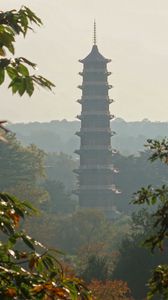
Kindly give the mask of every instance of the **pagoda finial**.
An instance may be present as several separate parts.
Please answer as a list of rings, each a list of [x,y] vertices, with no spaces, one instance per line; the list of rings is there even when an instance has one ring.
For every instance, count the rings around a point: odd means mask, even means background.
[[[97,43],[96,30],[96,20],[94,18],[94,30],[93,43],[95,46]]]

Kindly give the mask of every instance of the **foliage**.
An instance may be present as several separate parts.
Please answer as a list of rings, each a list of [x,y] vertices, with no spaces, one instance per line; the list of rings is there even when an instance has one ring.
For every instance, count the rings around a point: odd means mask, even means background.
[[[59,251],[50,250],[42,244],[35,240],[20,228],[20,223],[25,217],[34,213],[34,209],[26,202],[22,202],[13,196],[1,192],[0,197],[0,223],[1,237],[0,250],[0,297],[5,300],[12,299],[43,299],[47,300],[52,299],[88,299],[91,297],[89,292],[80,280],[76,278],[66,277],[58,258]]]
[[[18,93],[21,97],[25,92],[30,96],[33,94],[35,85],[41,86],[50,90],[54,87],[53,83],[40,75],[35,74],[31,75],[30,76],[29,67],[36,69],[36,64],[23,57],[11,58],[7,57],[6,50],[8,50],[13,56],[15,53],[15,39],[16,35],[22,35],[25,37],[28,31],[29,30],[33,30],[30,24],[34,24],[39,26],[42,25],[41,19],[36,16],[28,7],[24,6],[18,11],[14,9],[9,11],[4,12],[0,12],[0,56],[2,57],[0,60],[0,86],[4,81],[6,75],[11,80],[8,87],[12,89],[12,94]]]
[[[107,256],[101,257],[94,255],[90,255],[88,259],[87,265],[86,265],[85,269],[81,275],[82,278],[88,283],[95,279],[100,281],[104,281],[107,280],[108,276],[108,268],[109,270]]]
[[[55,232],[56,236],[56,240],[60,247],[62,249],[67,252],[70,252],[70,254],[75,254],[79,253],[82,248],[86,249],[82,253],[82,258],[87,257],[90,252],[90,250],[94,244],[96,245],[100,243],[104,243],[108,234],[108,223],[105,218],[102,212],[92,209],[82,209],[75,212],[71,215],[65,218],[65,217],[57,219],[57,222]]]
[[[31,237],[22,228],[24,217],[32,215],[35,211],[29,203],[19,201],[17,198],[6,193],[0,193],[0,231],[1,235],[0,250],[0,298],[6,300],[13,299],[17,300],[24,299],[37,299],[41,300],[62,299],[83,299],[92,299],[91,295],[88,290],[78,278],[69,277],[64,274],[62,266],[58,259],[58,251],[51,250]],[[30,97],[34,90],[34,83],[50,89],[54,86],[51,82],[41,76],[29,75],[29,71],[26,65],[30,66],[34,68],[35,64],[22,57],[18,58],[7,59],[5,49],[14,54],[15,50],[14,45],[16,33],[26,35],[28,29],[31,29],[30,23],[35,23],[39,26],[42,22],[28,7],[23,7],[18,12],[15,10],[0,13],[0,56],[6,57],[0,60],[0,84],[4,83],[5,73],[12,79],[9,85],[14,93],[18,92],[21,97],[26,91]],[[10,174],[10,183],[7,184],[11,186],[22,181],[24,182],[28,180],[30,184],[37,179],[36,175],[42,175],[42,170],[41,161],[44,153],[31,144],[26,150],[17,143],[9,143],[7,144],[1,144],[1,168],[3,172],[7,171],[4,177],[7,178],[8,172],[8,166],[13,169],[15,173]],[[8,152],[8,165],[7,169],[3,164],[3,154]],[[24,163],[26,163],[26,179],[22,173],[22,166],[25,172]],[[15,171],[12,165],[14,159],[14,166],[19,167]],[[0,128],[4,129],[2,125],[4,121],[0,121]],[[4,180],[3,188],[6,188]],[[20,156],[22,163],[20,165]],[[16,180],[14,175],[18,176]],[[2,134],[0,139],[3,140]]]
[[[110,280],[104,281],[93,280],[89,285],[89,288],[92,290],[93,294],[97,300],[133,300],[132,296],[131,298],[131,293],[129,288],[128,287],[126,282],[120,281],[119,280],[111,281]]]
[[[143,209],[138,212],[133,214],[132,219],[132,224],[130,232],[123,240],[119,249],[119,254],[116,260],[115,266],[110,279],[117,280],[122,280],[128,283],[128,285],[132,292],[133,297],[137,300],[140,300],[145,298],[148,291],[149,290],[147,284],[146,284],[151,275],[152,270],[159,264],[167,262],[168,263],[167,253],[160,253],[159,251],[155,251],[155,253],[150,253],[147,249],[143,247],[143,243],[144,239],[148,237],[153,231],[153,220],[151,217],[151,212],[149,213]]]
[[[134,204],[140,204],[138,205],[146,204],[150,206],[153,205],[152,217],[154,220],[153,228],[154,232],[152,232],[151,236],[145,240],[145,245],[149,247],[153,251],[158,248],[163,251],[163,250],[167,249],[168,227],[168,185],[164,185],[160,188],[154,189],[150,186],[143,188],[136,193],[135,196]],[[150,292],[148,294],[148,299],[152,299],[156,293],[163,299],[166,300],[168,296],[168,284],[167,286],[168,278],[168,265],[159,265],[153,272],[152,277],[149,281]],[[153,161],[160,159],[163,163],[168,164],[168,139],[166,138],[160,142],[156,140],[148,140],[147,146],[151,149],[152,153],[150,160]]]
[[[49,197],[49,201],[47,201],[43,202],[41,208],[47,212],[54,214],[72,213],[75,209],[75,203],[72,199],[70,194],[65,191],[65,188],[62,182],[56,181],[46,180],[43,185],[45,189],[48,193]]]
[[[74,169],[78,168],[78,161],[74,160],[71,156],[61,152],[62,153],[57,153],[53,152],[55,153],[47,153],[45,162],[46,166],[46,173],[49,179],[49,180],[53,180],[60,181],[64,184],[66,189],[70,191],[70,190],[75,189],[76,183],[76,176],[73,172]]]
[[[36,147],[35,145],[31,145],[27,147],[23,147],[16,139],[14,135],[9,132],[5,137],[8,143],[0,142],[0,154],[1,152],[0,159],[0,186],[1,190],[7,189],[17,185],[17,186],[22,184],[26,182],[27,185],[34,185],[38,180],[44,176],[44,152]]]
[[[6,138],[4,137],[5,133],[9,132],[9,130],[5,128],[4,124],[7,122],[4,120],[2,121],[1,119],[0,124],[0,141],[7,142]]]

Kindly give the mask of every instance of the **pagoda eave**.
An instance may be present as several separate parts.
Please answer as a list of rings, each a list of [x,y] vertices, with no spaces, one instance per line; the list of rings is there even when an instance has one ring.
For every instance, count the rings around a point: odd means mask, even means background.
[[[91,190],[100,190],[98,191],[103,190],[109,190],[114,191],[114,186],[113,184],[111,185],[81,185],[80,187],[80,191]]]

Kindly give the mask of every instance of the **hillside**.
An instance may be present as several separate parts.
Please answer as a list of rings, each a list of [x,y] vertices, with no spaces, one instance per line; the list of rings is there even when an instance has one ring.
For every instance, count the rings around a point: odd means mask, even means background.
[[[47,123],[34,122],[25,124],[26,123],[21,123],[11,124],[7,127],[16,133],[17,138],[25,145],[33,143],[39,147],[47,152],[63,152],[68,154],[73,155],[74,150],[79,148],[79,139],[74,133],[80,129],[80,121],[71,121],[63,120],[61,121],[55,120]],[[138,153],[144,149],[144,145],[148,138],[158,138],[167,136],[168,128],[168,122],[151,122],[146,119],[140,122],[127,122],[122,119],[117,118],[111,124],[111,128],[116,134],[112,138],[112,144],[113,148],[117,149],[121,154],[126,155],[132,155],[130,154],[138,155]]]

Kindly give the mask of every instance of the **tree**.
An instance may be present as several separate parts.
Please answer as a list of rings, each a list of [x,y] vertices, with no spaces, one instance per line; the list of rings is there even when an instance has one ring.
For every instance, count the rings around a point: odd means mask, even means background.
[[[38,26],[42,25],[41,19],[37,17],[35,13],[31,11],[28,7],[24,6],[18,11],[14,9],[9,11],[4,12],[0,11],[0,56],[2,57],[0,60],[0,86],[4,81],[6,76],[8,76],[10,80],[9,86],[8,87],[12,89],[12,94],[18,93],[21,97],[25,92],[30,96],[33,94],[35,85],[41,86],[51,90],[54,85],[53,83],[40,75],[35,75],[37,74],[30,75],[29,68],[36,69],[36,64],[23,57],[13,57],[11,58],[6,55],[8,50],[13,56],[15,53],[15,39],[16,35],[22,35],[25,37],[28,31],[29,30],[33,30],[30,24],[35,24]]]
[[[93,294],[97,300],[133,300],[133,298],[131,296],[131,292],[129,288],[128,287],[127,283],[120,280],[112,281],[108,280],[103,282],[103,281],[94,280],[89,284],[89,288],[93,291]]]
[[[48,194],[42,186],[41,188],[40,182],[44,180],[45,172],[44,165],[44,161],[45,153],[34,145],[31,145],[27,147],[23,147],[16,139],[14,135],[10,133],[5,135],[6,142],[0,142],[0,167],[0,190],[13,194],[20,199],[26,199],[38,207],[40,206],[40,203],[46,201],[48,198]]]
[[[23,147],[16,139],[14,134],[8,133],[5,137],[7,143],[0,142],[0,167],[1,165],[0,172],[0,189],[2,190],[6,189],[26,183],[28,185],[35,185],[40,179],[44,177],[45,173],[44,166],[44,161],[45,153],[34,145],[31,145],[27,147]]]
[[[1,238],[3,237],[3,242],[0,243],[0,297],[5,300],[14,299],[43,299],[47,300],[54,299],[89,299],[90,295],[89,291],[84,286],[80,280],[76,278],[66,277],[58,258],[59,251],[50,250],[42,244],[31,237],[23,230],[20,229],[20,224],[21,220],[35,212],[32,206],[26,202],[21,202],[16,198],[5,193],[0,193],[0,224]]]
[[[148,206],[153,206],[152,219],[153,217],[153,227],[152,234],[146,239],[144,244],[153,252],[158,248],[162,251],[167,250],[168,226],[168,185],[164,185],[159,188],[154,188],[151,186],[146,187],[148,188],[143,188],[136,193],[135,196],[134,204],[138,204],[140,205],[144,204]],[[168,299],[168,264],[158,265],[154,270],[151,278],[149,281],[150,292],[148,294],[148,299],[152,299],[155,294],[165,300]],[[168,163],[168,139],[166,138],[161,141],[155,140],[148,140],[148,146],[152,152],[150,159],[152,162],[158,159],[167,165]]]
[[[1,235],[0,250],[0,298],[6,300],[13,299],[17,300],[24,299],[40,300],[63,299],[91,299],[90,293],[79,279],[66,276],[63,271],[62,266],[58,259],[58,251],[50,250],[42,244],[31,237],[19,226],[21,222],[27,215],[31,215],[34,211],[33,207],[29,203],[20,201],[17,198],[6,193],[0,193],[0,231]],[[16,34],[21,34],[26,35],[28,29],[32,29],[29,23],[34,23],[38,25],[42,24],[41,20],[27,7],[22,7],[19,11],[13,10],[0,13],[0,55],[5,58],[0,59],[0,84],[4,83],[5,75],[8,75],[11,80],[9,86],[15,94],[17,91],[21,97],[26,92],[30,97],[33,93],[35,84],[51,89],[54,85],[49,81],[41,76],[33,75],[29,74],[28,66],[35,68],[35,64],[23,57],[9,59],[6,56],[5,48],[14,55],[15,50],[14,43]],[[3,122],[1,120],[0,127],[3,131]],[[30,151],[35,151],[32,145]],[[0,134],[1,143],[3,138]]]
[[[93,280],[105,281],[108,279],[109,267],[108,263],[107,256],[101,257],[94,255],[90,255],[88,259],[88,261],[84,271],[82,272],[81,277],[88,283],[89,283]]]
[[[55,153],[48,153],[47,152],[45,164],[46,162],[46,172],[49,179],[49,180],[53,180],[60,181],[65,185],[66,190],[70,191],[75,188],[76,184],[76,177],[73,171],[74,169],[78,168],[78,161],[74,160],[71,156],[61,152],[57,153],[53,152]],[[43,143],[44,141],[44,136],[43,138]]]
[[[47,212],[54,214],[72,213],[75,209],[75,204],[71,198],[71,195],[66,192],[65,189],[65,188],[62,182],[51,180],[46,180],[43,185],[45,189],[48,193],[49,197],[49,201],[47,201],[43,202],[41,208]]]
[[[119,254],[116,261],[114,269],[111,276],[111,279],[116,280],[122,280],[128,283],[128,285],[132,292],[133,297],[137,300],[145,299],[146,295],[149,290],[147,283],[148,279],[151,275],[152,270],[160,263],[168,263],[167,253],[160,253],[158,250],[154,253],[150,253],[147,249],[143,247],[143,243],[144,239],[151,235],[153,228],[153,220],[151,216],[151,212],[148,213],[144,208],[132,215],[132,223],[130,233],[124,238],[122,242],[119,250]]]
[[[75,255],[79,254],[82,259],[88,258],[90,251],[93,246],[104,242],[108,233],[108,224],[103,213],[98,210],[90,209],[82,209],[75,212],[71,215],[67,217],[64,216],[56,219],[55,222],[55,240],[61,249],[65,251],[70,253],[71,255]],[[80,252],[81,249],[81,254]]]

